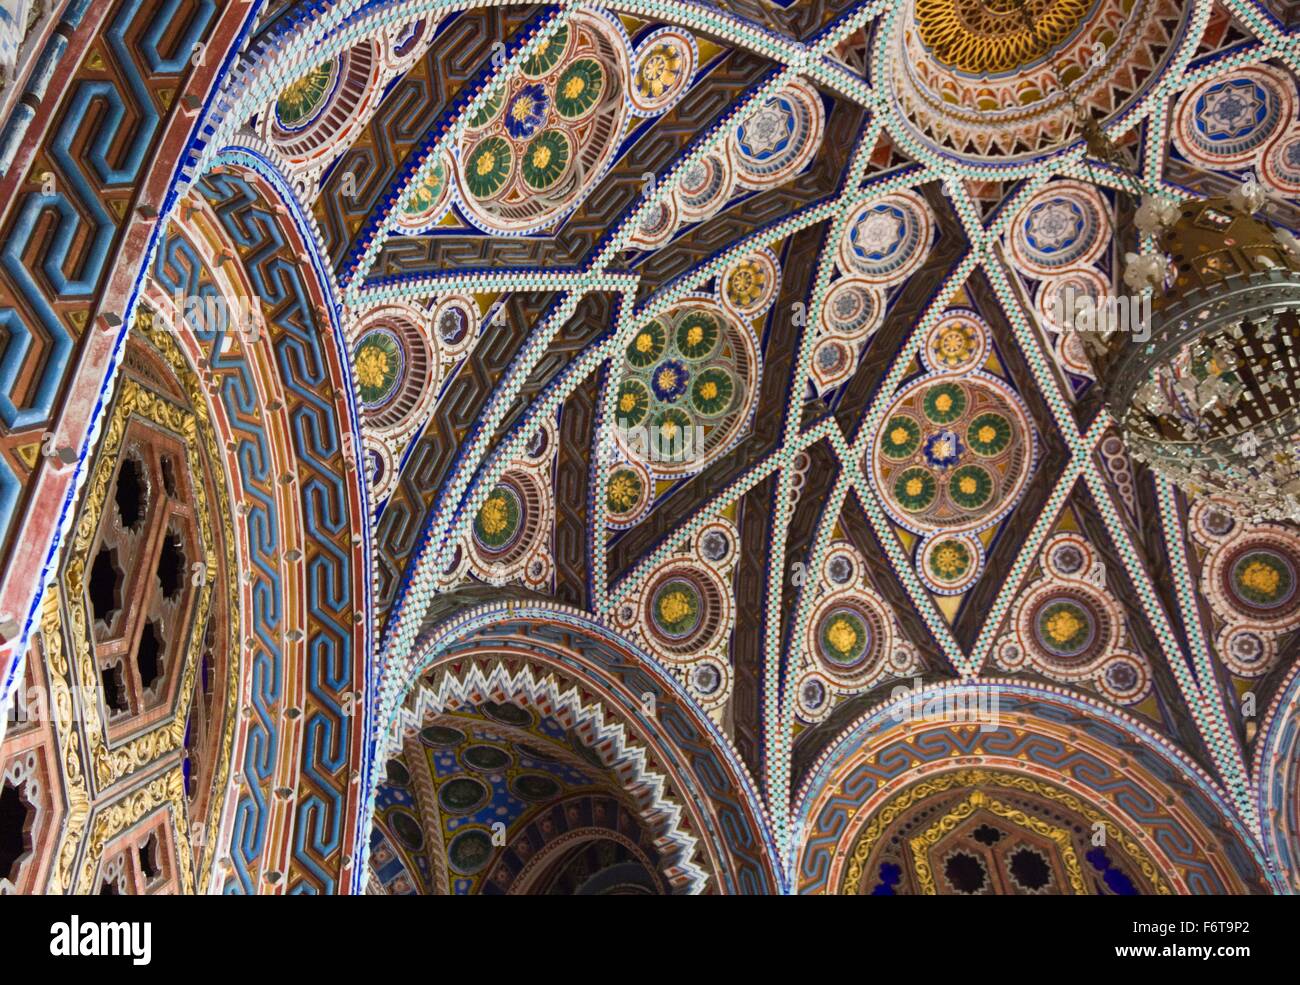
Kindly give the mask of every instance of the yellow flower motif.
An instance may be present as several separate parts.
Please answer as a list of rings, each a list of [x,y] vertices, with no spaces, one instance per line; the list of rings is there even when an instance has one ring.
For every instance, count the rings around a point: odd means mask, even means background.
[[[632,392],[627,392],[622,395],[619,400],[619,410],[625,413],[631,412],[636,407],[637,401],[635,396]]]
[[[1280,582],[1280,574],[1275,568],[1262,562],[1256,560],[1250,562],[1240,576],[1241,584],[1247,589],[1266,596],[1272,596],[1277,592]]]
[[[670,368],[663,368],[659,373],[657,379],[657,383],[660,390],[667,391],[671,391],[677,386],[678,380],[676,372]]]
[[[1074,638],[1083,627],[1083,623],[1073,611],[1068,609],[1061,609],[1055,613],[1046,621],[1046,631],[1053,641],[1059,644],[1063,644]]]
[[[619,473],[612,478],[609,489],[610,500],[621,509],[626,510],[635,502],[638,494],[637,484],[631,477],[624,473]]]
[[[689,596],[683,591],[677,590],[666,594],[659,600],[659,609],[661,620],[670,625],[678,622],[690,614],[692,607]]]
[[[934,556],[934,567],[941,574],[945,576],[952,576],[958,574],[965,565],[960,551],[950,545],[939,547]]]
[[[906,484],[905,488],[908,496],[914,497],[919,496],[922,492],[924,487],[921,479],[917,477],[912,477]]]
[[[637,336],[635,343],[638,352],[645,353],[650,352],[654,344],[652,336],[648,333],[642,333]]]
[[[996,437],[996,431],[991,425],[984,425],[979,430],[977,434],[978,440],[984,444],[989,444],[993,442]]]
[[[692,325],[687,331],[687,342],[689,346],[694,347],[699,345],[703,340],[704,335],[703,328],[698,325]]]
[[[363,386],[369,388],[381,387],[385,382],[389,372],[389,354],[377,345],[370,345],[363,348],[356,360],[356,370],[358,382]]]
[[[858,643],[858,635],[849,621],[842,616],[834,620],[828,628],[826,634],[827,641],[841,654],[849,654]]]
[[[715,382],[711,380],[707,380],[700,386],[700,395],[703,400],[712,400],[717,397],[718,391],[717,386]]]
[[[540,170],[547,167],[551,159],[551,148],[545,145],[539,145],[534,150],[532,156],[532,163],[534,167]]]
[[[903,446],[907,444],[910,436],[907,429],[900,426],[892,430],[890,434],[890,439],[893,444],[899,446]]]
[[[968,339],[964,332],[957,329],[950,329],[942,334],[938,342],[938,348],[941,354],[950,358],[959,358],[965,356],[968,351]]]
[[[490,496],[480,509],[479,520],[483,531],[490,536],[496,536],[506,528],[508,512],[505,497],[499,496]]]
[[[942,413],[946,413],[951,410],[953,404],[953,400],[950,394],[946,393],[942,393],[935,399],[935,405],[937,410]]]
[[[575,99],[585,90],[585,80],[579,75],[573,75],[565,85],[564,90],[565,97],[569,99]]]
[[[940,439],[935,442],[932,447],[932,454],[937,459],[946,459],[951,456],[953,450],[951,441],[948,439]]]
[[[511,116],[518,122],[526,122],[532,114],[534,105],[532,99],[522,98],[516,101],[511,109]]]
[[[676,436],[678,429],[677,422],[668,417],[660,426],[660,433],[663,438],[671,441]]]
[[[959,488],[962,493],[966,495],[972,495],[976,493],[977,489],[977,482],[971,475],[965,475],[959,481]]]
[[[680,57],[671,47],[665,44],[658,47],[651,52],[639,71],[640,88],[644,92],[648,91],[652,97],[658,98],[671,86],[675,84],[680,76]]]
[[[755,302],[762,293],[764,281],[763,274],[758,265],[752,262],[748,262],[733,271],[728,280],[728,293],[733,303],[740,307],[745,307]]]
[[[491,172],[495,167],[495,154],[489,150],[481,154],[475,166],[476,173],[480,176],[484,176]]]

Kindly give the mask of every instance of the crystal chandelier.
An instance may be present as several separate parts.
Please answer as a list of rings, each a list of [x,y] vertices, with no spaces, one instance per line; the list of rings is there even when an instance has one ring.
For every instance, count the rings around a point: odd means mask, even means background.
[[[1093,318],[1081,334],[1104,399],[1134,458],[1190,493],[1216,496],[1229,511],[1246,520],[1300,519],[1300,242],[1289,230],[1274,227],[1256,215],[1266,202],[1265,190],[1251,176],[1227,196],[1175,203],[1146,192],[1119,149],[1092,115],[1083,111],[1058,73],[1058,83],[1070,98],[1090,156],[1119,171],[1123,190],[1138,204],[1135,221],[1140,233],[1154,241],[1154,251],[1127,254],[1124,282],[1137,295],[1122,306],[1131,312],[1149,298],[1150,321],[1139,333],[1104,318]],[[1030,28],[1035,23],[1026,0],[1013,0]]]

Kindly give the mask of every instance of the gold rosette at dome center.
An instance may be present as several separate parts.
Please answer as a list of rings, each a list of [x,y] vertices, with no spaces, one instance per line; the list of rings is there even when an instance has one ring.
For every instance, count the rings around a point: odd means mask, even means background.
[[[974,75],[998,75],[1034,63],[1068,40],[1094,5],[1093,0],[915,0],[914,18],[922,42],[938,61],[955,70]],[[1031,29],[1022,4],[1035,26]]]

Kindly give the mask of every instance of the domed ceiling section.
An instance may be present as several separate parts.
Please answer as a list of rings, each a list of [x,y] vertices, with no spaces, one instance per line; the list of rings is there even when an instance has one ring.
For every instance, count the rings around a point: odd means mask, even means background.
[[[1076,107],[1107,120],[1140,104],[1159,82],[1162,70],[1196,37],[1187,28],[1194,7],[1177,0],[912,0],[895,6],[876,28],[874,82],[889,95],[905,127],[899,139],[916,141],[935,154],[998,168],[1039,158],[1080,137]]]
[[[1300,104],[1294,34],[1251,0],[933,0],[625,5],[346,3],[257,5],[249,23],[108,5],[80,38],[61,107],[95,86],[138,100],[126,64],[144,78],[149,102],[128,154],[70,159],[67,147],[101,146],[93,123],[62,112],[27,132],[1,181],[0,528],[7,561],[0,589],[0,681],[51,680],[64,646],[106,653],[104,628],[67,640],[49,615],[83,588],[62,566],[84,555],[106,612],[132,535],[114,527],[97,577],[89,542],[58,546],[89,515],[83,475],[109,467],[101,396],[151,384],[141,365],[122,367],[120,335],[147,336],[186,370],[221,431],[206,485],[237,490],[229,535],[245,552],[219,568],[252,596],[232,679],[269,659],[292,686],[244,710],[200,693],[230,736],[230,763],[271,741],[291,750],[243,790],[226,832],[271,831],[204,852],[188,870],[209,889],[591,894],[715,892],[1002,893],[1254,892],[1281,887],[1300,852],[1300,808],[1279,791],[1294,771],[1293,702],[1300,648],[1300,544],[1294,520],[1246,525],[1211,498],[1180,493],[1130,454],[1106,411],[1080,336],[1059,315],[1066,300],[1124,295],[1124,254],[1143,250],[1127,184],[1179,203],[1259,181],[1270,221],[1300,233]],[[1,791],[24,830],[2,886],[131,881],[95,862],[76,874],[31,861],[65,819],[54,791],[77,788],[53,729],[7,732]],[[319,846],[261,811],[308,816],[323,801],[346,834]],[[123,736],[151,663],[113,636],[128,676]],[[191,34],[229,46],[237,73],[185,61]],[[1079,111],[1102,125],[1121,150],[1106,162],[1084,141]],[[223,799],[205,790],[167,809],[221,812]],[[203,732],[192,754],[210,777],[215,740]],[[205,552],[201,525],[180,538],[185,561]],[[316,574],[346,556],[347,576]],[[147,332],[172,325],[172,348]]]

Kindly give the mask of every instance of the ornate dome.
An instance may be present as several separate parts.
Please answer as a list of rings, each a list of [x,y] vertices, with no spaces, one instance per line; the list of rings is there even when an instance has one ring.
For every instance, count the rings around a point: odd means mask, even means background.
[[[1189,41],[1190,5],[1176,0],[910,0],[895,7],[877,26],[875,78],[901,114],[899,139],[916,141],[935,154],[1002,168],[1057,154],[1081,137],[1064,83],[1068,84],[1082,108],[1107,120],[1142,103],[1161,77],[1161,71]]]

